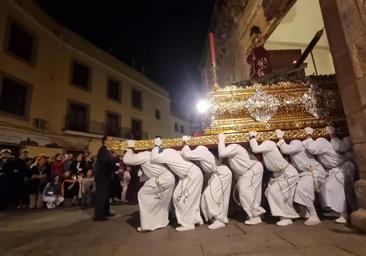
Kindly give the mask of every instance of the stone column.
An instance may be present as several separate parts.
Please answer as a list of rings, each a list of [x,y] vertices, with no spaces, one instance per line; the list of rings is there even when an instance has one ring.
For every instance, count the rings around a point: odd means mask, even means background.
[[[351,215],[351,221],[352,225],[366,233],[366,0],[320,0],[321,9],[328,38],[331,52],[333,57],[337,79],[342,100],[352,141],[354,144],[354,152],[359,172],[360,180],[356,183],[355,188],[358,199],[361,208]]]

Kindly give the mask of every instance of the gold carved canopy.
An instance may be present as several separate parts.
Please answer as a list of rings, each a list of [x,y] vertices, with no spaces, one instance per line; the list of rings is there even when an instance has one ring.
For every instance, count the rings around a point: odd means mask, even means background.
[[[258,140],[276,140],[275,129],[285,130],[285,140],[300,139],[305,138],[304,127],[314,127],[316,137],[327,136],[325,126],[333,125],[339,128],[341,133],[346,133],[346,124],[341,102],[335,83],[291,82],[286,81],[268,85],[256,84],[247,87],[229,86],[215,89],[208,94],[209,112],[206,113],[204,135],[199,137],[194,137],[189,140],[189,145],[214,145],[218,143],[217,134],[222,133],[227,134],[227,143],[243,143],[249,140],[248,131],[258,131]],[[162,146],[177,148],[182,146],[181,138],[163,138]],[[136,140],[135,149],[140,150],[152,149],[153,145],[153,140]],[[108,146],[114,151],[124,151],[127,147],[127,143],[115,140]]]

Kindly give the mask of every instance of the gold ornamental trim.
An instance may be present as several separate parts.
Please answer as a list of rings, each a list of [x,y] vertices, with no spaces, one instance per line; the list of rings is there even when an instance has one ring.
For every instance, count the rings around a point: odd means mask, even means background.
[[[205,135],[198,137],[193,137],[189,140],[187,144],[191,146],[197,146],[201,145],[210,146],[218,144],[218,135]],[[225,143],[245,143],[249,142],[250,138],[248,133],[230,133],[226,135]],[[294,129],[296,130],[286,130],[284,139],[288,140],[292,140],[297,139],[302,140],[306,138],[305,130]],[[162,148],[179,148],[183,147],[183,143],[181,138],[170,138],[166,139],[162,139]],[[153,140],[140,140],[136,141],[134,149],[138,151],[147,150],[151,150],[154,146]],[[108,149],[121,153],[127,149],[127,141],[121,141],[113,140],[111,144],[108,145]],[[265,131],[263,132],[257,132],[257,141],[274,140],[278,140],[274,131]],[[313,137],[323,137],[327,136],[327,132],[325,128],[316,128],[314,130]]]

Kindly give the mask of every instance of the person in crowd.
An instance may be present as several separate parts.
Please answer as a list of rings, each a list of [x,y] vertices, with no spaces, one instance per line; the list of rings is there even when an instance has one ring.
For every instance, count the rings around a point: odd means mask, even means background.
[[[348,172],[344,173],[345,177],[344,187],[345,191],[346,201],[350,211],[356,211],[358,208],[358,204],[354,188],[354,184],[358,178],[358,175],[355,163],[353,152],[352,142],[351,141],[350,136],[346,136],[341,139],[336,136],[336,129],[332,126],[325,127],[326,128],[331,140],[330,141],[335,151],[343,155],[347,161],[347,165],[349,165]],[[351,164],[355,166],[350,166]]]
[[[110,196],[111,184],[113,176],[115,169],[115,160],[111,152],[107,147],[109,142],[110,144],[111,138],[107,136],[103,136],[102,141],[102,145],[98,151],[95,166],[95,175],[96,191],[94,221],[102,221],[107,220],[107,217],[112,217],[116,214],[111,213],[110,208],[110,204],[109,200]]]
[[[207,227],[210,229],[218,229],[224,227],[229,222],[227,217],[230,197],[232,178],[231,170],[225,165],[221,164],[215,156],[204,146],[199,146],[192,150],[190,148],[187,144],[191,136],[183,136],[182,139],[184,146],[181,151],[184,158],[191,161],[197,161],[202,169],[209,177],[208,184],[202,195],[201,202],[201,209],[206,220],[207,221],[212,220],[212,224]]]
[[[59,178],[62,178],[64,174],[64,164],[63,155],[59,153],[58,153],[54,156],[54,160],[52,164],[52,175],[55,176],[59,176]]]
[[[312,136],[314,130],[310,127],[305,128],[305,130],[307,137],[302,143],[308,152],[316,156],[319,161],[327,171],[327,177],[321,189],[321,204],[324,209],[329,209],[335,212],[339,216],[334,222],[342,224],[347,223],[348,217],[346,199],[344,187],[345,177],[345,173],[353,173],[355,166],[342,155],[336,152],[330,142],[324,138],[317,138],[315,141]]]
[[[160,137],[156,137],[154,140],[154,147],[151,153],[151,163],[162,164],[166,164],[171,171],[179,177],[179,181],[173,194],[173,202],[178,223],[182,226],[176,228],[177,231],[195,230],[195,224],[204,224],[200,212],[200,200],[203,183],[203,176],[201,170],[196,165],[189,161],[184,159],[180,153],[180,152],[170,148],[162,149],[161,146],[162,141]]]
[[[119,174],[120,160],[121,156],[120,156],[114,151],[112,151],[112,154],[115,161],[114,171],[112,179],[110,196],[111,204],[114,205],[118,205],[122,204],[122,201],[120,197],[121,196],[122,188],[120,182]]]
[[[29,194],[28,190],[30,169],[29,168],[26,161],[29,161],[28,151],[24,149],[21,152],[20,156],[15,158],[12,165],[9,185],[11,186],[12,190],[11,194],[12,194],[14,198],[14,202],[16,203],[18,209],[28,208],[29,202]]]
[[[43,205],[42,196],[42,192],[43,192],[46,185],[49,182],[50,178],[50,168],[47,163],[45,155],[41,155],[36,158],[35,166],[34,164],[32,168],[31,167],[30,184],[30,191],[29,208],[32,209],[37,208],[41,208]]]
[[[119,171],[120,175],[120,181],[122,189],[121,198],[122,203],[128,203],[127,196],[128,187],[131,180],[131,168],[121,163],[120,162],[120,167]]]
[[[18,208],[23,208],[22,198],[24,186],[24,176],[26,171],[21,164],[21,160],[13,155],[12,155],[10,150],[6,150],[3,158],[4,163],[3,164],[3,168],[5,171],[7,179],[7,193],[6,200],[8,204],[14,205]]]
[[[27,161],[33,159],[29,157],[29,151],[26,149],[22,149],[20,152],[19,160],[20,159],[21,159],[26,162]]]
[[[84,168],[86,171],[86,172],[91,169],[92,171],[93,169],[93,164],[94,166],[93,160],[91,154],[87,153],[89,154],[86,154],[84,162]]]
[[[9,149],[2,149],[0,152],[0,210],[5,210],[8,202],[9,189],[8,174],[10,171],[9,165],[9,161],[11,157],[11,150]]]
[[[166,227],[169,223],[169,211],[171,199],[175,183],[175,180],[173,175],[164,164],[151,163],[151,152],[147,151],[136,153],[132,152],[136,141],[131,140],[127,141],[128,149],[123,158],[123,162],[127,165],[132,166],[139,166],[140,168],[148,178],[148,179],[138,193],[138,198],[140,213],[140,221],[141,225],[136,229],[140,232],[145,231],[152,231],[157,229]]]
[[[88,206],[92,204],[94,200],[95,194],[95,184],[93,170],[91,169],[90,168],[87,172],[85,177],[82,177],[81,182],[81,194],[82,192],[81,203],[83,205],[88,205]]]
[[[58,175],[54,175],[51,179],[51,180],[46,186],[43,192],[43,201],[45,202],[48,209],[51,209],[59,206],[64,200],[63,196],[61,194],[61,185],[60,178]]]
[[[286,226],[292,224],[292,219],[300,218],[293,206],[293,199],[299,177],[297,170],[284,158],[280,152],[275,142],[267,140],[263,142],[259,145],[256,139],[257,132],[251,131],[253,132],[249,132],[250,140],[250,145],[254,153],[262,153],[264,163],[268,170],[272,172],[274,177],[270,181],[265,194],[268,200],[272,215],[280,217],[280,220],[276,224],[280,226]]]
[[[236,188],[238,189],[239,197],[239,201],[241,206],[248,216],[248,219],[244,223],[248,225],[253,225],[260,224],[262,221],[260,215],[266,212],[260,205],[261,204],[262,188],[263,166],[253,155],[248,153],[246,149],[237,144],[232,144],[225,146],[225,134],[219,134],[218,137],[219,142],[218,145],[219,158],[227,158],[230,166],[237,178]]]
[[[85,165],[82,152],[79,154],[78,154],[75,160],[71,163],[70,167],[70,171],[72,175],[79,175],[84,176],[85,174],[85,168],[84,170]]]
[[[314,156],[307,152],[303,144],[300,140],[292,140],[288,145],[283,138],[286,132],[279,130],[275,131],[277,137],[279,140],[277,144],[283,154],[290,156],[291,162],[297,169],[300,173],[299,178],[294,197],[294,202],[302,205],[307,208],[308,217],[304,224],[307,225],[315,225],[321,222],[317,214],[316,209],[314,205],[315,197],[315,192],[320,192],[320,189],[325,180],[326,173],[322,165],[316,160]]]
[[[65,200],[64,204],[67,206],[73,206],[78,205],[79,201],[79,197],[80,185],[77,175],[72,175],[70,171],[68,171],[64,173],[64,180],[61,187],[61,194],[62,196]]]
[[[64,159],[63,170],[64,168],[64,173],[68,171],[70,171],[71,164],[73,163],[73,155],[71,154],[65,154]]]

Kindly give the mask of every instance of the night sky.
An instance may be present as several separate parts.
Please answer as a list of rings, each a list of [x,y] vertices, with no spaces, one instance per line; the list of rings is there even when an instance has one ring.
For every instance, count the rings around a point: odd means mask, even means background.
[[[181,1],[163,0],[105,1],[39,0],[40,5],[52,16],[62,24],[106,51],[110,51],[113,55],[131,66],[134,59],[138,70],[144,65],[147,76],[170,91],[175,111],[186,113],[193,111],[195,104],[201,93],[201,76],[199,68],[203,49],[207,35],[212,12],[215,0],[189,0]]]

